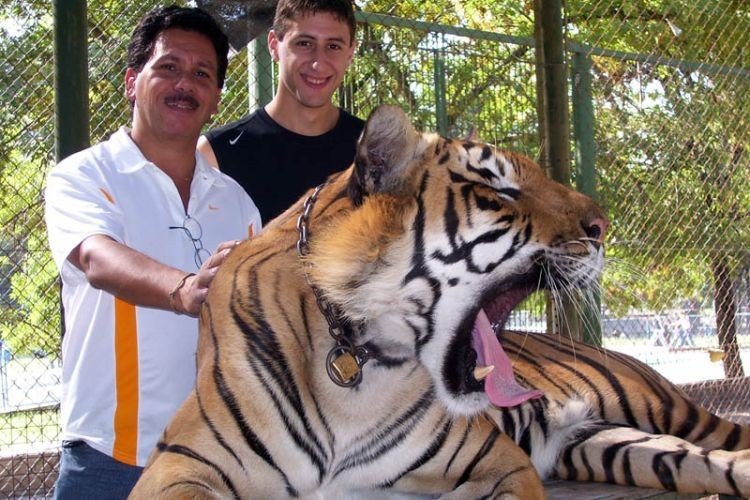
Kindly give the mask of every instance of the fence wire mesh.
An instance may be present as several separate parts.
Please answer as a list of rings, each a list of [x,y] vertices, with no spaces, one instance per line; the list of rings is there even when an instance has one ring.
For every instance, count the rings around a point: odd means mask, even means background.
[[[684,387],[709,408],[739,420],[748,418],[750,393],[745,375],[750,349],[750,263],[748,255],[750,104],[746,98],[750,85],[750,7],[743,1],[716,0],[712,2],[573,0],[564,3],[566,52],[573,87],[583,74],[574,59],[580,55],[591,63],[583,71],[591,80],[590,100],[595,110],[594,141],[599,198],[612,222],[608,242],[609,266],[602,281],[603,345],[636,355]],[[47,496],[56,477],[60,378],[60,319],[56,272],[46,246],[41,195],[46,173],[54,164],[54,98],[53,15],[51,3],[39,0],[13,0],[0,6],[0,117],[0,225],[0,496]],[[483,140],[536,157],[540,152],[533,1],[372,1],[358,0],[359,45],[354,63],[338,96],[339,104],[363,118],[380,102],[401,104],[421,127],[461,138],[473,128]],[[91,143],[99,142],[129,120],[129,108],[122,95],[126,40],[140,15],[159,4],[153,0],[88,1],[90,130]],[[258,49],[241,47],[231,59],[216,125],[245,115],[273,87],[274,67],[262,63],[265,41],[262,33]],[[513,317],[514,327],[545,331],[544,299],[538,297]],[[226,10],[247,2],[213,2]],[[274,2],[255,1],[258,10]]]
[[[749,47],[750,9],[746,3],[728,1],[660,4],[601,0],[593,2],[568,2],[566,23],[568,50],[591,58],[592,97],[596,114],[597,169],[600,196],[613,223],[608,237],[610,264],[604,280],[604,323],[605,345],[628,352],[653,365],[676,382],[688,382],[703,389],[702,403],[715,410],[748,418],[750,389],[745,378],[750,355],[748,276],[748,184],[749,180],[750,106],[742,97],[750,90]],[[705,384],[699,382],[727,377],[732,382]],[[733,401],[720,388],[732,387]]]

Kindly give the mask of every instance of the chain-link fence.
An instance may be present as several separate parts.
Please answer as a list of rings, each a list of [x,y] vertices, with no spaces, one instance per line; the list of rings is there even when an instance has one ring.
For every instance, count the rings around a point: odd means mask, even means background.
[[[680,384],[711,408],[735,419],[748,418],[750,391],[744,375],[750,360],[748,246],[750,107],[747,98],[750,82],[750,8],[742,1],[567,1],[565,8],[565,55],[571,75],[570,95],[573,116],[578,106],[594,108],[594,116],[572,128],[571,144],[576,159],[591,155],[585,144],[594,144],[599,198],[612,222],[608,243],[609,264],[602,283],[603,345],[634,354]],[[56,272],[45,244],[41,194],[45,175],[54,163],[53,13],[50,3],[36,0],[14,0],[0,7],[0,112],[3,124],[0,133],[0,249],[0,495],[47,495],[55,476],[59,432],[60,320]],[[474,128],[481,139],[537,158],[540,153],[538,94],[533,2],[369,1],[357,1],[359,25],[357,56],[338,98],[341,105],[364,118],[377,103],[390,102],[403,106],[420,127],[462,137]],[[137,19],[158,1],[88,1],[90,142],[99,142],[129,120],[129,108],[123,97],[124,46]],[[238,118],[267,97],[274,84],[262,34],[260,46],[239,51],[231,60],[217,124]],[[537,298],[514,316],[514,327],[545,331],[544,298]],[[257,14],[274,2],[256,1]],[[219,2],[227,10],[244,2]],[[707,382],[732,377],[732,384]],[[574,173],[575,181],[583,181],[581,170]]]
[[[0,226],[0,497],[28,491],[47,492],[55,478],[57,450],[47,451],[58,440],[59,337],[60,325],[54,266],[49,258],[43,224],[41,191],[46,173],[53,161],[54,144],[53,85],[54,65],[51,38],[52,14],[48,6],[15,4],[0,6],[0,123]]]
[[[611,0],[569,4],[568,47],[573,61],[585,59],[596,116],[597,167],[600,196],[613,223],[608,237],[610,264],[604,281],[605,345],[636,355],[676,382],[692,383],[690,390],[702,389],[701,401],[711,409],[750,420],[750,386],[744,378],[750,365],[750,340],[748,292],[750,181],[750,105],[744,98],[750,89],[750,36],[750,8],[746,2],[681,2],[647,7]],[[730,381],[701,384],[697,382],[726,377]],[[576,82],[580,78],[575,61],[573,65]]]

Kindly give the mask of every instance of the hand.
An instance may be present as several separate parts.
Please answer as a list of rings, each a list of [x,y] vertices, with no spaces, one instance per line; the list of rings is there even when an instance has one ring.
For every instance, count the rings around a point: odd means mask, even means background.
[[[218,271],[219,266],[221,265],[229,254],[240,242],[236,240],[232,240],[220,243],[215,251],[203,264],[197,274],[189,277],[185,282],[184,286],[180,288],[175,298],[175,309],[180,312],[193,316],[197,316],[199,314],[201,307],[207,296],[209,286]]]

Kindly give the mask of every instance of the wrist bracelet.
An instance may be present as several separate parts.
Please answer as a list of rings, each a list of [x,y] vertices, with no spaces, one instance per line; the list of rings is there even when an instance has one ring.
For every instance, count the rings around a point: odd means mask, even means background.
[[[177,283],[168,294],[169,302],[171,308],[173,312],[180,313],[176,308],[175,301],[175,296],[180,289],[185,285],[187,279],[191,277],[191,276],[195,276],[195,273],[186,273]]]

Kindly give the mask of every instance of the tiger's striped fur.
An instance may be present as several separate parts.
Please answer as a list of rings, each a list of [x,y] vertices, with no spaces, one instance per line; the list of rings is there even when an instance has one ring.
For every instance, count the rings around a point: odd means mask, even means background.
[[[628,357],[550,336],[504,331],[498,336],[513,360],[516,376],[525,386],[540,389],[545,395],[505,409],[489,404],[494,396],[470,375],[477,361],[475,334],[480,315],[502,324],[513,306],[539,286],[584,287],[597,278],[603,262],[604,217],[591,200],[547,179],[530,160],[483,145],[416,132],[400,109],[384,105],[368,118],[353,168],[332,177],[321,191],[310,217],[310,253],[303,261],[298,254],[300,201],[251,240],[232,252],[216,277],[201,315],[196,389],[170,423],[131,497],[136,498],[351,498],[359,490],[384,490],[454,499],[481,498],[545,498],[541,479],[550,476],[750,496],[750,430],[710,416],[652,370]],[[333,384],[326,370],[326,356],[334,344],[310,283],[339,311],[346,335],[374,356],[363,368],[362,384],[350,389]]]

